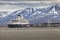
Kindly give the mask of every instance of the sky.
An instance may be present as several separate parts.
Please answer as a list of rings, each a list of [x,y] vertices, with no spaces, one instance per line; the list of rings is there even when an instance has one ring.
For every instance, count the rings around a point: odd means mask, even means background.
[[[49,5],[53,4],[52,5],[55,3],[59,3],[60,5],[60,1],[58,0],[59,1],[54,0],[56,1],[51,0],[53,1],[49,0],[51,1],[25,1],[17,0],[19,1],[15,0],[0,0],[0,11],[8,11],[12,12],[20,9],[21,10],[22,10],[27,7],[27,8],[30,7],[43,7]]]

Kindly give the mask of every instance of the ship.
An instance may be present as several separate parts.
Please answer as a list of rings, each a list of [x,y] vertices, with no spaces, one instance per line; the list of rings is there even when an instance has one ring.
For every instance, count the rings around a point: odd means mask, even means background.
[[[19,14],[17,18],[18,19],[12,19],[8,22],[8,26],[9,28],[13,28],[18,27],[16,28],[23,27],[29,27],[30,26],[28,21],[20,16]]]

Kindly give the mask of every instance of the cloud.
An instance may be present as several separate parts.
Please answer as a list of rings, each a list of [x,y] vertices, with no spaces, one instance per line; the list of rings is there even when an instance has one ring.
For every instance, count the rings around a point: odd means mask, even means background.
[[[30,1],[32,2],[28,1],[0,1],[0,11],[3,11],[1,10],[6,11],[13,11],[21,9],[21,10],[27,7],[42,7],[43,6],[44,7],[46,5],[50,5],[52,3],[56,3],[54,1]],[[56,1],[57,4],[59,2]]]

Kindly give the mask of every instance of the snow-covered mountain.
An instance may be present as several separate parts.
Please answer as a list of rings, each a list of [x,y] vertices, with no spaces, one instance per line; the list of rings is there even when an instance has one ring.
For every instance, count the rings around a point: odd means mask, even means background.
[[[0,11],[0,18],[2,18],[8,15],[10,15],[10,12],[6,11]]]
[[[55,22],[60,22],[60,6],[56,5],[51,5],[53,6],[50,6],[46,8],[41,8],[43,9],[39,8],[26,8],[21,11],[22,10],[18,10],[13,12],[7,16],[6,16],[2,18],[0,18],[0,23],[8,23],[8,21],[10,21],[12,19],[16,19],[18,15],[21,15],[21,17],[26,19],[27,20],[31,23],[42,23]]]
[[[36,12],[37,15],[33,14],[35,15],[30,18],[32,20],[29,22],[34,23],[42,23],[55,22],[59,22],[60,24],[60,7],[57,5],[52,5],[51,7],[44,10],[43,12],[43,9],[41,13],[39,10],[37,14]],[[58,10],[58,8],[59,8],[59,9]],[[39,12],[40,12],[40,13],[39,14]],[[35,18],[34,19],[34,17],[35,17]]]

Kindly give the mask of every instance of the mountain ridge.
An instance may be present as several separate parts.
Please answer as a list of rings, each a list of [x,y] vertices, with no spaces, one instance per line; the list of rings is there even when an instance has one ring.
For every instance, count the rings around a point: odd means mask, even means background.
[[[45,8],[39,9],[35,8],[37,9],[33,8],[26,8],[21,11],[19,10],[15,11],[9,15],[5,17],[0,20],[0,23],[7,23],[12,19],[16,19],[18,15],[22,15],[20,16],[24,18],[27,20],[31,23],[48,23],[48,20],[52,21],[59,21],[60,20],[59,17],[60,19],[60,14],[59,9],[60,11],[60,6],[56,5],[52,5],[52,6]],[[50,13],[50,11],[51,11],[51,12]],[[55,19],[56,19],[57,20],[55,20]]]

